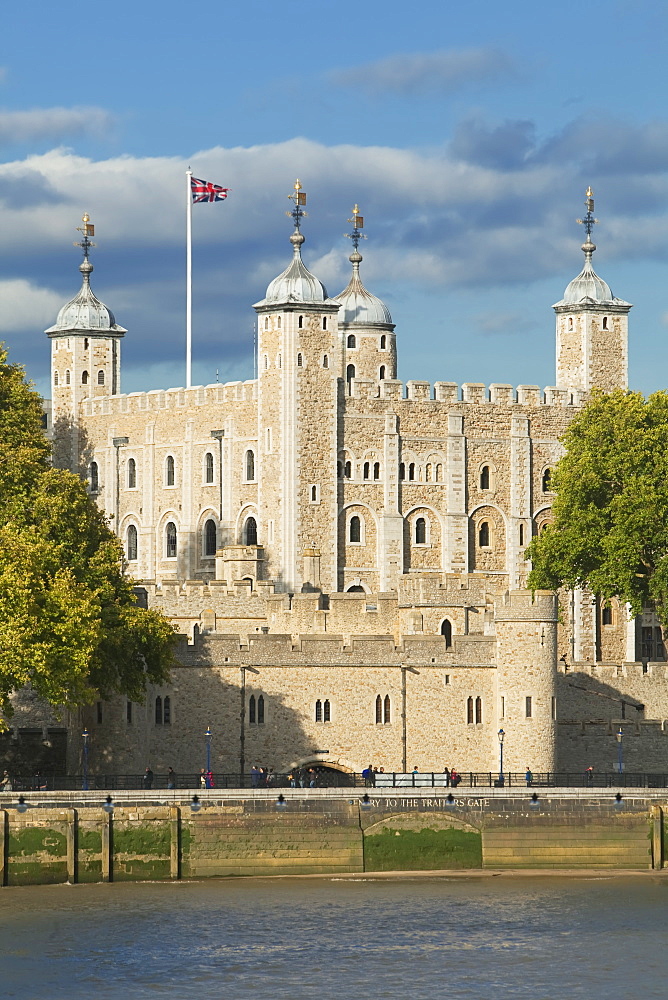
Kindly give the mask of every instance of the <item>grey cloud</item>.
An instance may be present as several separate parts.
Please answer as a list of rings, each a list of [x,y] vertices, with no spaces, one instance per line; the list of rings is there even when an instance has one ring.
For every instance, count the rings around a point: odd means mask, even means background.
[[[472,316],[472,320],[478,331],[484,335],[492,336],[503,335],[510,335],[527,332],[536,329],[536,324],[529,319],[526,315],[519,312],[507,312],[489,311]]]
[[[526,120],[506,121],[499,125],[489,126],[478,120],[470,119],[458,124],[449,147],[450,154],[457,159],[495,169],[512,170],[522,168],[535,149],[536,139],[536,131],[534,122]]]
[[[20,142],[39,140],[58,142],[67,137],[88,134],[101,134],[110,128],[113,122],[113,117],[103,109],[95,107],[54,107],[19,111],[0,110],[0,143],[7,145]]]
[[[370,63],[333,72],[329,78],[336,84],[351,87],[358,87],[375,94],[392,93],[413,96],[430,92],[450,94],[467,85],[508,78],[515,74],[515,67],[510,57],[499,49],[481,47],[468,49],[409,54],[398,54]]]
[[[26,168],[6,176],[0,175],[0,201],[17,208],[47,203],[51,205],[65,200],[54,188],[48,179],[40,172]]]
[[[661,121],[637,124],[604,116],[586,116],[569,123],[561,132],[545,141],[536,153],[536,159],[541,162],[557,162],[578,163],[593,176],[642,173],[661,173],[668,169],[668,123]]]

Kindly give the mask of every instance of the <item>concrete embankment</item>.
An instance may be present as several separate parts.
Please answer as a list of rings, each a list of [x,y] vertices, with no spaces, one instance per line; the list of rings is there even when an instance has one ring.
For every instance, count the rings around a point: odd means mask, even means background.
[[[264,875],[325,874],[421,870],[660,870],[664,859],[664,813],[668,805],[667,792],[620,790],[593,791],[544,789],[530,790],[481,789],[458,791],[451,797],[425,789],[404,791],[369,789],[369,801],[356,789],[284,790],[284,800],[278,803],[276,791],[233,792],[209,791],[200,794],[201,809],[191,809],[191,793],[115,792],[112,812],[103,809],[105,796],[99,793],[27,793],[28,809],[17,811],[17,796],[0,795],[0,885]]]

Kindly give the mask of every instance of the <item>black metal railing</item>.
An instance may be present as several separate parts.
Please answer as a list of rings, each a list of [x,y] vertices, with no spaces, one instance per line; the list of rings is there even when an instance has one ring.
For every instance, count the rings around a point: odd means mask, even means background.
[[[615,787],[638,788],[668,788],[668,774],[637,772],[554,772],[534,773],[529,784],[524,773],[504,772],[501,780],[499,772],[462,772],[454,781],[442,772],[376,772],[371,778],[358,774],[317,769],[312,771],[260,775],[214,774],[212,788],[225,790],[348,787],[407,790],[412,789],[500,788],[517,789],[529,787],[601,789]],[[37,775],[12,775],[12,790],[16,792],[37,791],[95,791],[138,790],[159,792],[196,791],[203,788],[200,773],[178,774],[173,789],[166,775],[155,773],[149,786],[143,774],[110,774],[88,773],[86,780],[82,774],[64,775],[49,772]]]

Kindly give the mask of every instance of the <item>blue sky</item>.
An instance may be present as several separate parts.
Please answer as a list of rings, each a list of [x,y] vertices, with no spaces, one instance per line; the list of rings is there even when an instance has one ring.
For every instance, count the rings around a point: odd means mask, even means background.
[[[21,12],[16,5],[4,12],[0,62],[0,336],[44,393],[48,388],[48,343],[42,332],[79,286],[75,228],[86,210],[96,224],[93,287],[129,331],[122,346],[124,391],[181,385],[184,381],[184,170],[232,188],[227,203],[194,206],[194,293],[193,382],[253,377],[253,304],[290,257],[287,196],[297,175],[309,196],[304,260],[336,295],[349,280],[347,220],[356,201],[367,219],[362,278],[389,305],[398,328],[401,378],[549,384],[554,382],[554,303],[580,268],[584,190],[591,183],[596,199],[595,267],[617,295],[631,302],[631,385],[648,392],[667,385],[668,113],[665,108],[667,8],[646,0],[590,0],[589,4],[428,0],[413,6],[393,1],[256,0],[204,9],[167,1],[87,5],[63,0]]]

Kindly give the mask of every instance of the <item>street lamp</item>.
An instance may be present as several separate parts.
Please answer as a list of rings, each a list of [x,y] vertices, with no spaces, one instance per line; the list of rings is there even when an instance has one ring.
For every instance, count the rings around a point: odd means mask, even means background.
[[[498,730],[499,750],[500,757],[499,770],[499,785],[502,786],[504,785],[503,761],[503,748],[505,733],[503,729]]]
[[[623,732],[620,726],[616,736],[618,747],[618,769],[620,776],[623,772]]]
[[[82,789],[87,792],[88,789],[88,764],[89,742],[89,738],[90,734],[85,727],[81,735],[83,740],[83,778]]]
[[[211,771],[211,747],[212,733],[209,725],[204,735],[206,740],[206,768],[207,780],[209,775]]]

